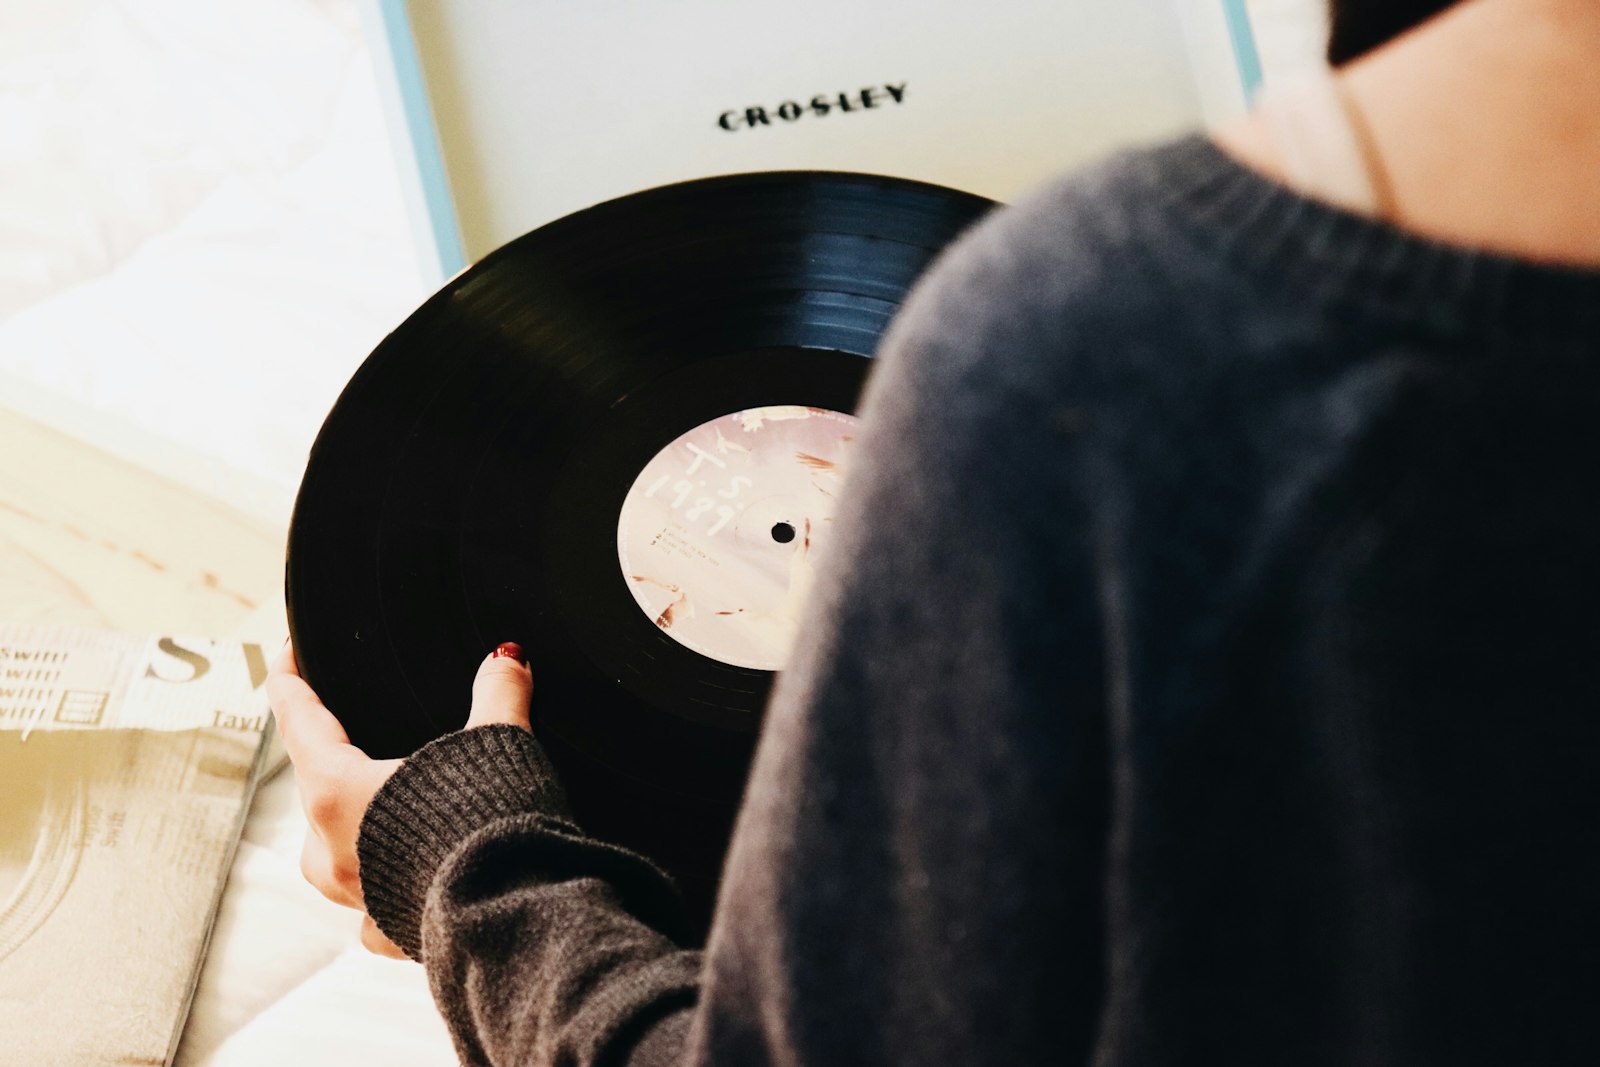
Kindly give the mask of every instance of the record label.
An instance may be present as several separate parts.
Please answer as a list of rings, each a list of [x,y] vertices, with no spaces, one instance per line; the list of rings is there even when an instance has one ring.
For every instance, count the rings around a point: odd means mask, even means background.
[[[688,649],[725,664],[759,670],[781,671],[787,662],[819,558],[825,556],[857,426],[854,416],[822,408],[786,405],[754,408],[720,417],[693,428],[656,454],[636,478],[621,507],[616,548],[621,571],[639,608],[662,631]]]

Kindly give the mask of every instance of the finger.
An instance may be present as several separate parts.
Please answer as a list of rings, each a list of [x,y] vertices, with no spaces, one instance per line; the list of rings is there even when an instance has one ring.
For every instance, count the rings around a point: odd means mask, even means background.
[[[303,845],[300,866],[302,875],[308,883],[326,898],[336,904],[358,910],[364,910],[364,900],[360,892],[359,877],[353,874],[342,875],[337,869],[332,857],[325,844],[315,836],[308,834]]]
[[[368,950],[380,956],[397,959],[404,959],[408,958],[402,949],[381,932],[370,915],[364,915],[360,933],[360,943]]]
[[[472,687],[473,700],[467,724],[468,728],[499,723],[513,724],[529,729],[529,705],[532,689],[532,676],[520,646],[509,642],[497,647],[480,665]]]
[[[269,669],[271,670],[299,676],[297,660],[292,643],[292,638],[286,638]]]
[[[286,644],[269,671],[266,686],[270,706],[274,714],[278,729],[291,758],[298,765],[303,765],[319,749],[334,745],[345,746],[350,744],[348,736],[337,720],[298,673],[292,647]]]

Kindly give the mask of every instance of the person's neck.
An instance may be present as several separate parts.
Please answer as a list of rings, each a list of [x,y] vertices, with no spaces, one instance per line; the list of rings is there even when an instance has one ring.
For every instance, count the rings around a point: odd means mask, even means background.
[[[1427,237],[1543,262],[1600,267],[1600,4],[1590,0],[1471,0],[1340,70],[1349,97],[1364,115],[1392,188],[1394,225]],[[1221,146],[1249,166],[1284,181],[1272,141],[1253,119],[1218,134]]]

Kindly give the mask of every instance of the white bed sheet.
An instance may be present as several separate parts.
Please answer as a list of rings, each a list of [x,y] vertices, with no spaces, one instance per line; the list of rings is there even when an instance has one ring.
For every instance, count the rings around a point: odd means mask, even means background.
[[[311,441],[333,401],[362,358],[426,296],[354,0],[25,0],[0,31],[0,387],[9,384],[7,403],[59,424],[68,412],[65,429],[127,454],[159,441],[252,484],[251,510],[286,513]],[[58,401],[46,411],[25,410],[34,396]],[[214,479],[203,488],[229,496],[227,479]]]
[[[310,445],[330,405],[361,360],[425,295],[354,0],[20,0],[0,14],[0,401],[283,525]],[[456,1061],[418,966],[373,958],[358,946],[358,916],[321,899],[299,876],[304,827],[289,770],[264,783],[248,820],[177,1059],[183,1067],[233,1067],[240,1064],[448,1064]]]
[[[295,793],[292,768],[285,768],[260,787],[223,898],[210,950],[176,1060],[177,1067],[239,1067],[291,1064],[301,1067],[378,1063],[400,1067],[429,1067],[456,1062],[447,1031],[435,1009],[420,965],[376,957],[358,945],[359,915],[322,899],[301,877],[298,862],[307,826]]]

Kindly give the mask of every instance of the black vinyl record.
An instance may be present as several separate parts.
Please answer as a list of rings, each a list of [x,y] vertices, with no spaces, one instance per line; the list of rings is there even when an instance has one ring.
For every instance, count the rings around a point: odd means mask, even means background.
[[[781,407],[853,414],[873,351],[912,284],[942,247],[992,206],[987,200],[932,185],[868,175],[793,171],[691,181],[627,196],[563,218],[506,245],[452,280],[379,345],[351,380],[328,417],[312,449],[290,528],[286,588],[290,625],[301,672],[361,748],[374,757],[402,756],[465,723],[474,669],[496,643],[515,640],[526,650],[535,676],[532,721],[589,832],[639,848],[674,874],[703,926],[774,673],[754,660],[703,654],[674,637],[636,598],[618,552],[622,508],[649,463],[688,431],[740,412]]]

